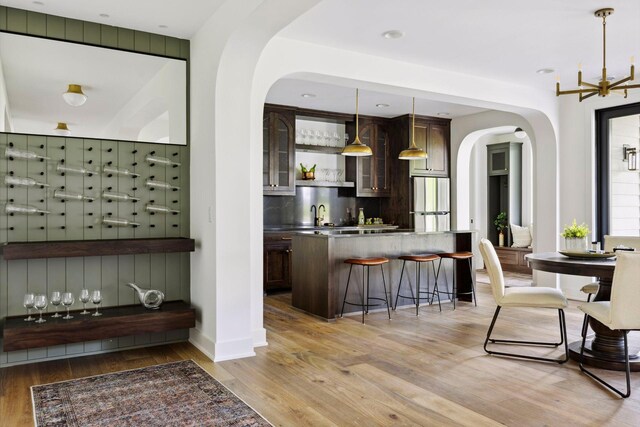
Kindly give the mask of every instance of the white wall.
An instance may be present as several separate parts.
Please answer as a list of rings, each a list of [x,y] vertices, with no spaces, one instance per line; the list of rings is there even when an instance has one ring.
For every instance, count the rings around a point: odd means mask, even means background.
[[[627,162],[621,161],[624,157],[623,144],[640,150],[640,115],[631,115],[633,116],[620,117],[610,120],[610,127],[609,155],[610,161],[610,202],[611,206],[609,234],[619,236],[640,236],[640,175],[637,171],[629,171]]]
[[[13,126],[11,120],[10,108],[6,86],[5,78],[2,63],[0,60],[0,132],[9,132],[13,131]]]

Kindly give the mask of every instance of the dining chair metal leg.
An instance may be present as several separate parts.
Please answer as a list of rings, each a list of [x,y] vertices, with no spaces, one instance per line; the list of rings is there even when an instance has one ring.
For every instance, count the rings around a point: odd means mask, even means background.
[[[588,329],[587,327],[588,323],[587,322],[587,315],[585,314],[583,321],[582,331],[583,337],[584,335]],[[591,301],[592,294],[588,294],[587,304],[588,303]]]
[[[497,306],[484,343],[484,349],[488,354],[542,361],[556,362],[561,364],[567,362],[569,358],[568,345],[566,337],[566,323],[563,309],[558,309],[559,313],[560,338],[561,338],[560,342],[555,343],[535,341],[517,340],[495,339],[491,338],[491,335],[501,309],[501,307]],[[562,359],[554,358],[547,358],[511,353],[493,351],[488,349],[487,346],[489,343],[494,344],[510,344],[523,345],[544,346],[557,347],[560,345],[564,344],[565,355]]]
[[[628,331],[623,331],[625,362],[626,386],[626,392],[624,393],[590,371],[584,367],[584,351],[586,342],[588,315],[585,315],[585,321],[583,324],[581,349],[579,363],[580,370],[596,381],[603,385],[623,398],[629,397],[631,393],[630,378],[630,368],[628,344]]]

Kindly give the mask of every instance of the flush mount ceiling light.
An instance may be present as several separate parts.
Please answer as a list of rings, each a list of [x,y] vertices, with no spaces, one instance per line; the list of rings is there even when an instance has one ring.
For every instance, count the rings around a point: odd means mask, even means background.
[[[109,18],[110,16],[110,15],[105,13],[101,13],[100,15],[99,13],[99,17],[105,18]]]
[[[396,39],[400,38],[404,36],[404,32],[397,30],[389,30],[384,32],[380,35],[386,39]]]
[[[82,91],[81,85],[73,84],[69,84],[67,92],[63,93],[63,97],[66,103],[74,107],[81,106],[87,101],[87,97]]]
[[[543,69],[539,69],[535,72],[538,74],[549,74],[554,72],[555,70],[551,68],[541,68]]]
[[[412,101],[412,116],[411,139],[411,144],[409,148],[404,150],[399,154],[398,159],[403,160],[413,160],[424,159],[428,157],[427,153],[416,145],[415,140],[415,96]]]
[[[607,76],[606,65],[606,18],[614,13],[614,8],[606,8],[597,10],[594,14],[596,18],[602,18],[603,50],[603,61],[601,78],[598,84],[594,84],[582,81],[582,73],[581,66],[579,66],[578,77],[578,89],[561,91],[560,86],[559,77],[556,86],[556,96],[571,94],[578,94],[580,102],[595,95],[603,97],[607,96],[612,92],[620,94],[627,98],[627,89],[633,89],[640,88],[640,84],[630,85],[626,83],[634,80],[634,61],[631,57],[630,75],[617,81],[613,81],[613,76]]]
[[[517,127],[514,132],[514,136],[517,138],[521,139],[526,137],[527,135],[525,131],[522,128],[518,127]]]
[[[383,103],[380,103],[376,104],[376,107],[379,108],[386,108],[390,106],[389,104]]]
[[[305,93],[301,94],[301,97],[306,98],[315,98],[316,96],[315,94],[311,93]]]
[[[54,130],[55,133],[62,136],[67,136],[71,134],[71,132],[68,128],[67,123],[63,122],[59,122],[58,121],[57,126]]]
[[[373,153],[371,148],[361,142],[359,136],[359,127],[358,123],[359,119],[358,110],[358,105],[359,91],[360,90],[356,89],[356,113],[355,122],[356,126],[354,142],[344,147],[341,154],[345,156],[371,156]]]
[[[440,116],[450,116],[450,113],[448,112],[438,112],[437,115]]]

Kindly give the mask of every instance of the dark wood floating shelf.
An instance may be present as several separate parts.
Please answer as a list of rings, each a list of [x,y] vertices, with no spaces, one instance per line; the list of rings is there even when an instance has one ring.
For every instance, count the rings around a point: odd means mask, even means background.
[[[141,239],[86,240],[60,241],[20,242],[9,242],[0,246],[0,251],[5,260],[68,257],[123,255],[154,253],[191,252],[195,250],[195,239],[183,238],[143,238]]]
[[[52,318],[50,313],[45,314],[46,322],[40,324],[24,321],[25,316],[6,317],[4,328],[3,343],[3,351],[11,351],[96,340],[147,333],[154,333],[195,327],[195,309],[183,301],[165,302],[159,310],[149,310],[140,305],[121,306],[101,309],[102,316],[81,315],[78,311],[72,311],[73,319]]]

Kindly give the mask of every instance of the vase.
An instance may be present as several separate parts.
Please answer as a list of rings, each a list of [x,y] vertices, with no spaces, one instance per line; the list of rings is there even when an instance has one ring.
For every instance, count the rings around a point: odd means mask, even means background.
[[[498,238],[499,243],[499,247],[504,247],[504,233],[502,232],[500,232],[498,236],[499,240]]]
[[[570,251],[579,251],[586,252],[588,248],[588,240],[586,236],[584,237],[565,237],[565,250]]]

